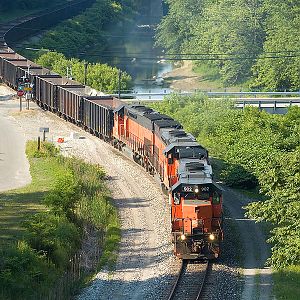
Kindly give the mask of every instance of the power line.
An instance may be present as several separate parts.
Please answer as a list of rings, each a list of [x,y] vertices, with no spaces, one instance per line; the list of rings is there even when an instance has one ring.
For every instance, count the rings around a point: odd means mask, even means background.
[[[162,58],[166,59],[170,56],[179,56],[179,58],[182,56],[234,56],[234,57],[242,55],[247,56],[252,55],[256,55],[256,53],[235,52],[231,53],[205,53],[201,52],[197,53],[165,53],[159,50],[152,49],[154,51],[143,51],[139,53],[138,52],[132,53],[124,53],[127,55],[134,56],[130,58],[143,58],[137,55],[148,53],[152,54],[156,52],[162,53],[160,55],[156,55],[156,58]],[[81,55],[102,56],[106,56],[102,53],[111,53],[110,57],[115,53],[122,53],[127,52],[122,49],[116,50],[111,49],[107,50],[104,50],[99,53],[95,53],[96,49],[90,52],[88,48],[87,50],[85,50],[89,53],[83,52],[78,53]],[[278,55],[282,53],[300,53],[300,50],[283,50],[279,51],[264,51],[263,54],[274,54]],[[53,48],[48,48],[48,50],[54,51],[61,50],[61,51],[73,49],[78,49],[75,45],[74,47],[60,47],[55,49]],[[24,43],[23,46],[29,45],[33,47],[37,47],[39,46],[31,43]],[[18,46],[14,48],[20,49],[24,49],[24,47]],[[253,59],[257,57],[251,57],[248,59]],[[40,48],[40,50],[47,50],[47,49]],[[26,49],[29,50],[31,49]]]
[[[87,56],[97,57],[110,58],[114,58],[113,57],[121,59],[150,60],[155,60],[176,61],[180,61],[184,60],[189,61],[204,61],[225,60],[247,60],[268,59],[274,59],[291,58],[300,57],[300,53],[299,55],[292,55],[268,56],[246,57],[247,56],[241,57],[199,57],[187,58],[183,57],[177,58],[170,58],[165,56],[147,57],[143,57],[121,56],[105,55],[97,54],[87,54]],[[85,55],[85,53],[80,53],[77,55]]]
[[[261,56],[243,56],[221,57],[208,57],[209,54],[194,54],[194,57],[179,57],[157,56],[152,57],[148,56],[118,56],[111,54],[112,55],[101,54],[83,53],[82,52],[77,54],[78,57],[84,56],[89,57],[108,58],[124,60],[129,60],[135,62],[142,60],[170,61],[223,61],[246,60],[251,60],[274,59],[278,59],[291,58],[300,57],[300,55],[283,55]],[[215,54],[211,54],[211,56],[218,56]],[[227,54],[223,54],[219,56],[225,56]],[[53,50],[47,49],[51,52]],[[41,48],[40,51],[44,51]],[[203,57],[197,57],[199,56],[205,56]],[[32,49],[27,49],[30,50]],[[297,53],[299,52],[294,52]]]

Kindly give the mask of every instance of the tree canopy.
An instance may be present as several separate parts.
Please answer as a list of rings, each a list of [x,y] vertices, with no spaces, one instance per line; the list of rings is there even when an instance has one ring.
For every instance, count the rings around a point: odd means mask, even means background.
[[[157,44],[164,47],[170,53],[191,53],[196,55],[184,57],[201,59],[196,64],[205,64],[213,67],[217,66],[219,74],[225,86],[249,81],[249,86],[254,89],[283,90],[299,90],[299,56],[300,36],[298,30],[300,23],[299,13],[300,7],[300,0],[292,0],[287,2],[266,0],[220,0],[216,1],[198,0],[166,0],[169,6],[169,12],[158,27],[157,34]]]
[[[119,84],[119,71],[117,68],[109,66],[106,64],[94,63],[96,64],[88,63],[75,58],[67,59],[63,54],[55,52],[49,52],[43,54],[37,59],[37,63],[45,67],[50,69],[59,74],[63,76],[69,75],[79,82],[84,83],[84,68],[85,62],[87,65],[87,80],[86,84],[91,87],[100,91],[107,92],[112,92],[118,90]],[[126,72],[122,72],[121,77],[121,89],[126,90],[130,89],[132,84],[131,77]]]

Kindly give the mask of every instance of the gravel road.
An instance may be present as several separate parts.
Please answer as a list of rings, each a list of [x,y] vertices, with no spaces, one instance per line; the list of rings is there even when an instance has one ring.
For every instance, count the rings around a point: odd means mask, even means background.
[[[49,127],[50,131],[46,139],[54,142],[61,148],[61,152],[65,155],[79,157],[89,162],[102,165],[105,169],[109,178],[108,183],[113,195],[113,200],[118,209],[121,222],[122,234],[119,256],[114,273],[104,269],[96,275],[90,286],[83,290],[77,298],[79,300],[92,299],[165,299],[172,284],[177,270],[177,262],[172,253],[172,245],[170,241],[170,215],[166,197],[161,192],[156,181],[138,165],[122,155],[112,147],[95,137],[83,131],[74,125],[64,121],[51,113],[43,111],[35,105],[31,103],[31,110],[18,113],[18,100],[9,100],[1,102],[0,110],[2,115],[7,115],[13,126],[19,127],[20,132],[28,139],[37,139],[39,132],[39,127]],[[267,247],[262,239],[261,230],[251,221],[238,221],[244,219],[241,207],[245,204],[240,195],[226,187],[225,196],[225,203],[227,207],[232,207],[230,211],[233,221],[239,224],[252,224],[251,227],[240,227],[240,237],[246,251],[245,286],[244,293],[242,289],[242,278],[238,270],[242,267],[235,261],[236,243],[231,237],[230,227],[225,228],[226,240],[221,260],[214,265],[212,272],[213,281],[210,285],[212,295],[211,299],[218,300],[235,299],[265,299],[271,299],[271,276],[260,276],[261,281],[257,281],[252,272],[269,273],[269,269],[263,269],[262,265],[269,252]],[[56,143],[57,137],[64,137],[65,143],[61,144]],[[71,137],[74,132],[81,137],[76,139]],[[260,248],[256,245],[258,240]],[[6,94],[10,93],[6,88]]]

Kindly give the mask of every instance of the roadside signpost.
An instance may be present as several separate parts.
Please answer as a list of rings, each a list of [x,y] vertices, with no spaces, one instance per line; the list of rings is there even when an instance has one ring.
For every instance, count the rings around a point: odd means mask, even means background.
[[[17,93],[18,96],[21,97],[24,95],[24,91],[23,90],[19,90]]]
[[[25,99],[27,100],[27,109],[29,110],[30,107],[29,106],[30,101],[32,98],[33,83],[31,83],[29,78],[25,76],[24,76],[17,79],[18,86],[18,90],[17,94],[20,98],[20,111],[22,111],[22,101],[21,97],[25,95]],[[29,71],[28,69],[28,73],[29,75]]]
[[[47,127],[40,127],[39,130],[41,132],[43,132],[43,141],[45,141],[46,137],[46,133],[50,132],[49,131],[49,128]]]
[[[19,96],[20,106],[20,111],[22,111],[22,96],[24,95],[24,91],[22,90],[18,90],[17,92],[17,96]]]

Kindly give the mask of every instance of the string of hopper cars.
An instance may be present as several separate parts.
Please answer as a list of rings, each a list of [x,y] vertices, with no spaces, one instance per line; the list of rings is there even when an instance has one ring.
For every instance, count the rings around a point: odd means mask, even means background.
[[[42,108],[52,112],[69,121],[74,123],[100,138],[105,140],[121,151],[129,150],[133,159],[145,168],[150,174],[158,176],[164,189],[168,193],[171,208],[172,235],[174,246],[174,254],[181,259],[213,259],[220,256],[220,244],[223,239],[222,218],[222,193],[219,187],[213,182],[212,168],[209,161],[207,150],[197,143],[196,139],[190,134],[185,132],[180,123],[168,116],[141,105],[129,105],[108,95],[101,95],[96,91],[75,81],[59,75],[30,61],[18,54],[8,47],[2,47],[0,54],[0,77],[4,83],[17,90],[18,85],[18,79],[24,76],[28,77],[33,84],[33,100]]]

